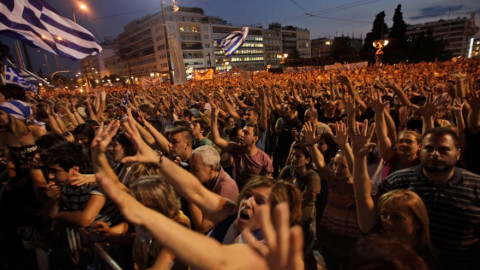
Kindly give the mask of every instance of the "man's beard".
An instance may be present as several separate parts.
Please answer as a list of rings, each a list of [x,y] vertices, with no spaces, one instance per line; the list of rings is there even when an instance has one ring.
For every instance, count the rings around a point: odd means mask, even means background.
[[[446,164],[440,165],[430,165],[427,163],[428,164],[423,164],[422,166],[425,170],[426,171],[430,173],[444,173],[449,172],[453,169],[455,165]]]

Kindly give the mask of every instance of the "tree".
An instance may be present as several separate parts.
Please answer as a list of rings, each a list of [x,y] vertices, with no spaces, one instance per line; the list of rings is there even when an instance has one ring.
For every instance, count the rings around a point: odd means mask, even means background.
[[[351,46],[351,42],[350,37],[345,37],[341,36],[343,37],[335,37],[333,42],[332,51],[331,55],[335,61],[347,61],[354,60],[358,55],[358,51],[355,51],[353,47]]]
[[[429,62],[438,60],[443,61],[447,60],[452,56],[444,51],[446,44],[445,40],[440,39],[436,39],[433,37],[433,33],[431,29],[430,29],[425,32],[423,32],[418,36],[409,38],[407,44],[407,59],[411,62],[418,62],[425,61]]]
[[[385,12],[383,11],[376,15],[371,32],[367,33],[365,38],[363,47],[360,52],[361,58],[373,62],[375,53],[375,49],[372,44],[374,41],[378,40],[383,39],[385,34],[388,30],[388,26],[385,22]]]
[[[395,10],[393,18],[393,25],[389,32],[389,44],[384,50],[384,55],[383,57],[384,61],[391,64],[400,62],[406,60],[407,40],[406,35],[407,25],[403,19],[403,15],[401,11],[401,5],[399,4]]]
[[[4,59],[8,59],[13,62],[13,57],[10,53],[10,49],[8,45],[4,44],[1,41],[0,43],[0,61],[3,61]]]

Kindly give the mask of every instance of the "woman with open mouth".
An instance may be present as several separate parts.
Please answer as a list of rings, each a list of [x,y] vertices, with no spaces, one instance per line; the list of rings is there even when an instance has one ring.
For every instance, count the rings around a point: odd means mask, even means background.
[[[136,225],[145,227],[157,240],[176,254],[181,260],[197,269],[269,269],[265,258],[266,254],[261,254],[243,243],[241,232],[245,230],[251,231],[260,241],[264,238],[260,229],[265,221],[261,217],[260,206],[265,207],[271,212],[274,207],[281,202],[287,202],[290,214],[289,218],[290,226],[300,223],[301,215],[301,193],[292,184],[263,177],[257,177],[249,181],[242,190],[237,203],[213,193],[203,186],[193,175],[151,148],[143,141],[133,121],[129,118],[125,128],[129,137],[137,148],[137,155],[123,158],[121,162],[132,162],[155,163],[166,179],[180,195],[198,206],[202,211],[215,225],[208,237],[185,228],[159,213],[155,213],[127,199],[123,196],[122,202],[129,201],[131,207],[125,207],[125,204],[119,203],[121,211],[130,222]],[[115,201],[119,201],[120,184],[116,183],[100,170],[97,174],[98,182],[104,187],[107,194]]]

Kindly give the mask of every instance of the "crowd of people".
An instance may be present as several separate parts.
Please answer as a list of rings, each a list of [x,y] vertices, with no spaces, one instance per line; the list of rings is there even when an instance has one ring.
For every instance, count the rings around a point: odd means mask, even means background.
[[[121,267],[129,269],[480,269],[480,171],[476,157],[480,146],[480,60],[460,59],[456,61],[376,66],[326,71],[315,69],[279,74],[243,72],[203,81],[190,81],[183,85],[164,84],[153,86],[124,85],[99,87],[93,92],[48,91],[35,95],[15,85],[0,85],[0,152],[2,160],[0,171],[1,190],[0,197],[2,269],[59,269],[91,267],[93,257],[66,259],[64,228],[85,228],[84,242],[108,242],[105,248]]]

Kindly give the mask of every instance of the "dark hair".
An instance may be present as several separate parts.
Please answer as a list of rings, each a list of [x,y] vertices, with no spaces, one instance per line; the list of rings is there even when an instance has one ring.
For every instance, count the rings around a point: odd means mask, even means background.
[[[43,135],[36,139],[35,142],[35,144],[39,147],[37,148],[46,149],[58,143],[64,142],[66,141],[65,137],[57,133],[50,133]]]
[[[182,126],[178,126],[168,131],[167,137],[170,138],[174,135],[178,133],[182,133],[186,142],[190,142],[191,146],[193,143],[193,136],[191,131],[188,127]]]
[[[84,145],[65,141],[56,144],[45,150],[41,154],[41,158],[45,164],[55,165],[56,164],[66,171],[70,170],[73,166],[79,166],[79,173],[91,173],[93,172],[89,155],[88,150]]]
[[[247,108],[246,112],[252,112],[254,115],[259,116],[260,114],[257,109],[254,108],[254,107],[251,107]]]
[[[139,108],[139,110],[143,112],[148,114],[150,116],[154,116],[154,112],[152,107],[148,104],[144,103],[145,104],[140,104],[138,108]]]
[[[422,137],[422,143],[426,136],[431,134],[433,136],[437,137],[441,137],[446,135],[450,135],[454,141],[454,144],[456,148],[459,148],[460,146],[459,139],[457,134],[452,128],[448,127],[436,127],[426,130]]]
[[[75,128],[72,133],[73,133],[74,137],[83,136],[87,138],[88,140],[88,145],[90,145],[95,135],[95,130],[93,126],[89,124],[85,123],[83,124],[81,124],[76,127]]]
[[[137,151],[134,145],[130,140],[125,133],[126,132],[119,132],[113,139],[113,141],[115,141],[119,143],[123,148],[124,150],[125,156],[133,156],[135,155]]]
[[[245,128],[248,127],[253,127],[254,131],[254,136],[255,136],[259,137],[260,133],[259,129],[258,124],[247,124],[246,123]]]
[[[202,129],[203,129],[202,135],[204,135],[204,136],[210,131],[210,127],[208,123],[204,119],[200,118],[196,118],[196,119],[191,122],[194,123],[199,123],[201,128]]]
[[[0,93],[3,94],[6,100],[12,99],[16,100],[20,100],[25,102],[27,100],[25,90],[21,87],[17,85],[13,84],[5,84],[7,85],[0,86]]]
[[[179,120],[175,120],[173,124],[174,126],[174,128],[181,127],[186,127],[188,126],[188,122],[186,120],[180,119]]]
[[[311,159],[311,156],[309,150],[307,148],[306,144],[301,142],[296,142],[293,146],[293,150],[297,150],[301,151],[305,158],[309,158]],[[306,166],[309,167],[311,162],[311,160],[308,165]]]
[[[236,136],[237,136],[238,131],[241,130],[242,130],[242,128],[238,126],[236,126],[230,129],[227,129],[226,132],[229,136],[229,139],[232,141],[234,141]]]
[[[231,118],[235,120],[235,119],[232,115],[228,115],[226,116],[224,121],[226,122],[224,123],[228,123],[228,120]]]

